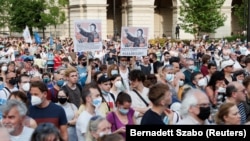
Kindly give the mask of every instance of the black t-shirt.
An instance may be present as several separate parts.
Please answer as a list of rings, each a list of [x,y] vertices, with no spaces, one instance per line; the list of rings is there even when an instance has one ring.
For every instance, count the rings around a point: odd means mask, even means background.
[[[162,117],[163,116],[159,115],[150,109],[148,110],[147,110],[145,114],[143,116],[141,121],[141,125],[165,125],[162,119]]]

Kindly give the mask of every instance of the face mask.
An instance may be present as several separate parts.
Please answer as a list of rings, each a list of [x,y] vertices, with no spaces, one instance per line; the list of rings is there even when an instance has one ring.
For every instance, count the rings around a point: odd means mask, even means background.
[[[42,102],[41,98],[37,96],[31,96],[31,102],[32,106],[36,106],[41,104]]]
[[[165,78],[168,82],[172,82],[174,79],[174,74],[166,74],[166,78]]]
[[[28,92],[30,89],[30,83],[26,83],[22,85],[22,89],[26,92]]]
[[[102,102],[102,98],[100,97],[96,98],[92,100],[92,105],[96,107],[99,107],[100,106]]]
[[[208,119],[210,115],[210,107],[200,107],[199,110],[200,108],[200,112],[197,116],[202,120]]]
[[[184,81],[180,80],[179,81],[179,86],[183,86],[184,85]]]
[[[129,109],[119,108],[119,112],[124,115],[127,115],[129,111]]]
[[[63,86],[64,82],[64,80],[58,80],[57,83],[58,86],[61,87]]]
[[[116,85],[114,86],[121,90],[123,90],[124,86],[123,88],[123,85],[121,81],[116,81],[114,85]]]
[[[1,91],[4,87],[4,83],[2,82],[0,82],[0,89]]]
[[[200,79],[198,82],[198,86],[200,86],[201,87],[206,85],[204,79]]]
[[[16,84],[16,80],[17,79],[13,78],[9,80],[9,84],[14,85]]]
[[[223,56],[223,59],[227,60],[231,58],[228,56]]]
[[[187,68],[190,68],[188,69],[192,71],[196,68],[194,67],[196,66],[192,65]]]
[[[109,133],[101,132],[99,133],[99,137],[103,137],[102,136],[111,134],[111,131],[107,132]]]
[[[166,116],[164,116],[163,121],[165,124],[166,125],[170,124],[169,123],[168,117]]]
[[[87,62],[82,62],[82,65],[85,66],[87,65]]]
[[[111,75],[114,75],[118,74],[118,70],[111,70]]]
[[[226,91],[226,89],[222,87],[219,87],[217,91],[219,93],[225,93]]]
[[[43,81],[44,83],[48,83],[50,80],[50,78],[44,78]]]
[[[6,72],[7,70],[7,66],[2,66],[1,71]]]
[[[64,104],[67,100],[67,98],[58,98],[58,100],[60,104]]]
[[[103,90],[101,90],[102,94],[104,95],[108,95],[110,93]]]

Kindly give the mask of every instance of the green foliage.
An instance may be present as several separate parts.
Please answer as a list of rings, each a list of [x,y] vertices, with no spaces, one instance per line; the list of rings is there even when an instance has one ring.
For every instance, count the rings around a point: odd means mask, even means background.
[[[0,0],[0,27],[6,26],[6,24],[10,26],[9,27],[11,31],[22,32],[26,26],[27,25],[30,29],[31,35],[32,33],[32,28],[35,27],[41,29],[45,29],[46,26],[51,25],[55,26],[55,28],[58,24],[62,24],[66,19],[64,11],[61,9],[68,5],[68,0]],[[4,13],[9,13],[7,14]]]
[[[234,15],[239,19],[237,20],[239,25],[242,29],[246,29],[247,24],[248,10],[247,12],[248,6],[248,1],[246,0],[242,0],[242,4],[241,5],[235,4],[234,7]]]
[[[238,35],[231,35],[233,36],[224,37],[224,39],[225,39],[229,42],[236,41],[236,39],[240,39],[241,41],[245,41],[246,40],[246,36]]]
[[[182,5],[180,8],[180,16],[179,20],[182,22],[180,23],[182,30],[183,28],[185,32],[193,34],[195,37],[201,33],[201,32],[208,33],[215,33],[216,29],[224,25],[224,21],[226,20],[226,16],[220,12],[220,10],[225,0],[180,0],[180,1]]]

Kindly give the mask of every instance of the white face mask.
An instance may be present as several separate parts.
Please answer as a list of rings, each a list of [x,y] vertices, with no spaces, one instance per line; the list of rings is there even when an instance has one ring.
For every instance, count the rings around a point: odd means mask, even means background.
[[[192,71],[196,68],[194,67],[196,66],[192,65],[188,67],[190,71],[191,69]]]
[[[103,137],[102,136],[111,134],[111,131],[107,132],[109,133],[101,132],[99,133],[99,137]]]
[[[41,104],[42,102],[41,98],[37,96],[31,96],[31,102],[32,106],[36,106]]]
[[[114,75],[118,74],[118,70],[111,70],[111,75]]]
[[[26,83],[22,85],[22,89],[26,92],[28,92],[30,89],[30,83]]]
[[[123,85],[121,81],[116,81],[114,85],[119,89],[122,90],[123,89]]]
[[[226,91],[226,89],[222,87],[219,87],[217,91],[219,93],[225,93]]]
[[[223,59],[227,60],[231,57],[228,56],[223,56]]]
[[[7,66],[2,66],[1,71],[6,72],[7,70]]]
[[[200,79],[198,82],[198,86],[200,86],[201,87],[206,85],[205,81],[203,80],[205,79]]]
[[[184,81],[180,80],[179,81],[179,86],[183,86],[184,85]]]
[[[166,74],[166,78],[165,78],[168,82],[172,82],[174,79],[174,74]]]

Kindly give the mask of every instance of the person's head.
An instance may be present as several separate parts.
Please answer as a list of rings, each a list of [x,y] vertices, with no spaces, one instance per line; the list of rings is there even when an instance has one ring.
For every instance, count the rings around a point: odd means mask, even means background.
[[[141,83],[142,85],[145,80],[145,76],[144,73],[140,70],[138,70],[134,69],[136,70],[131,70],[129,73],[130,86],[133,88],[137,88]]]
[[[202,87],[206,84],[203,83],[203,74],[200,72],[193,72],[191,75],[191,82],[195,85],[201,87]]]
[[[42,123],[38,125],[32,134],[31,139],[30,141],[63,141],[63,140],[58,129],[54,124],[46,122],[47,123]]]
[[[58,102],[63,105],[64,104],[68,101],[69,101],[69,94],[62,89],[61,88],[58,92],[57,99],[58,97]]]
[[[191,89],[187,91],[184,96],[181,105],[180,112],[183,117],[185,117],[188,115],[192,116],[193,118],[202,124],[202,122],[206,120],[210,115],[210,102],[208,96],[202,91],[198,89]]]
[[[106,134],[111,134],[111,125],[107,120],[105,117],[99,116],[93,116],[90,120],[88,124],[86,135],[86,141],[91,141],[96,140],[100,137],[101,137]]]
[[[207,85],[207,86],[211,86],[214,91],[220,87],[223,87],[221,88],[225,87],[225,80],[224,82],[225,78],[224,74],[220,71],[215,71],[212,75]]]
[[[229,60],[225,60],[221,62],[221,69],[226,73],[232,73],[233,71],[233,69],[234,61],[230,59]]]
[[[107,75],[107,67],[109,67],[105,64],[101,64],[103,65],[100,65],[99,69],[102,73]]]
[[[41,81],[33,81],[35,82],[31,82],[30,95],[31,93],[31,104],[34,106],[40,106],[45,102],[47,101],[47,97],[48,91],[47,85]]]
[[[91,84],[87,84],[83,87],[82,94],[82,100],[84,105],[92,105],[94,107],[99,107],[101,105],[102,101],[101,93],[98,87],[95,83],[89,83]]]
[[[129,111],[129,110],[131,107],[132,100],[130,95],[124,92],[120,92],[117,97],[116,101],[116,105],[117,109],[119,112],[120,113],[123,115],[127,115]]]
[[[173,70],[174,74],[175,74],[180,71],[180,66],[179,62],[173,62],[171,63],[173,67]]]
[[[21,74],[18,78],[18,85],[20,90],[24,92],[28,92],[30,89],[30,79],[29,75],[25,74]]]
[[[90,23],[90,31],[96,31],[96,24],[92,23],[91,25]]]
[[[250,76],[248,76],[244,78],[243,83],[243,84],[246,89],[247,94],[249,95],[250,93]]]
[[[43,82],[47,84],[47,83],[51,82],[51,74],[48,72],[44,72],[42,75]]]
[[[15,72],[15,66],[16,66],[14,61],[12,61],[8,63],[7,66],[7,70],[10,72]]]
[[[164,61],[167,61],[165,62],[169,61],[169,60],[171,57],[170,53],[167,51],[165,51],[164,54]]]
[[[115,75],[119,74],[118,66],[116,64],[112,64],[108,66],[107,73],[108,77],[112,77],[110,76]]]
[[[87,59],[85,55],[80,55],[78,58],[78,63],[85,67],[87,64]]]
[[[66,69],[65,72],[65,76],[68,82],[68,83],[75,84],[78,82],[78,73],[76,69],[72,67],[70,67]]]
[[[239,110],[236,104],[230,102],[226,102],[226,103],[221,104],[215,116],[215,123],[219,125],[223,124],[228,125],[240,125],[241,121],[241,116],[239,112]]]
[[[96,84],[98,80],[103,74],[101,71],[96,71],[93,76],[93,79]]]
[[[217,67],[215,63],[208,63],[208,66],[207,66],[209,74],[213,75],[212,74],[217,70]]]
[[[186,60],[187,65],[186,63],[186,65],[188,70],[193,71],[195,67],[194,62],[194,60],[189,58],[187,59]]]
[[[204,54],[202,57],[202,64],[208,64],[208,63],[210,60],[211,56],[207,54]]]
[[[29,100],[27,96],[24,92],[20,91],[13,91],[15,92],[11,92],[9,97],[8,100],[15,99],[13,100],[18,100],[22,102],[28,107],[29,103]]]
[[[125,90],[124,85],[124,83],[122,77],[118,74],[111,76],[110,79],[112,85],[110,86],[113,87],[117,88],[117,89],[122,91]]]
[[[142,29],[138,29],[137,32],[137,37],[139,37],[143,35],[143,30]]]
[[[54,73],[53,76],[53,80],[56,85],[60,87],[61,87],[65,84],[64,83],[63,75],[62,75],[58,73]]]
[[[2,105],[1,106],[0,108],[3,115],[2,123],[7,130],[9,131],[10,135],[16,135],[21,133],[23,128],[23,122],[27,112],[27,108],[25,104],[22,102],[18,100],[8,100],[6,104]]]
[[[149,88],[151,85],[152,87],[152,85],[157,83],[157,78],[155,74],[149,74],[148,76],[147,74],[145,81],[143,83],[144,86]]]
[[[107,94],[107,92],[109,92],[111,88],[111,84],[110,80],[108,76],[103,74],[102,77],[101,75],[97,82],[98,83],[98,87],[101,89],[102,93],[103,94]]]
[[[119,56],[119,63],[121,67],[126,67],[128,65],[128,61],[129,61],[128,57],[124,56]]]
[[[184,73],[180,71],[176,73],[175,78],[176,79],[178,80],[179,86],[183,86],[184,85],[185,77]]]
[[[68,58],[69,57],[66,57],[62,58],[62,66],[66,67],[67,69],[70,62]]]
[[[124,137],[120,134],[118,133],[111,133],[113,134],[108,134],[104,135],[101,137],[99,137],[97,141],[125,141]]]
[[[172,83],[174,79],[174,70],[172,65],[166,65],[162,67],[159,69],[159,76],[164,80],[167,82]]]
[[[160,83],[158,83],[153,85],[149,88],[148,97],[150,101],[151,101],[154,106],[158,107],[162,107],[167,108],[172,102],[172,95],[170,91],[169,86],[166,84]]]
[[[5,82],[9,85],[13,86],[17,83],[16,78],[16,73],[12,72],[7,72]]]
[[[245,70],[243,69],[239,70],[238,70],[233,73],[234,79],[235,77],[237,81],[241,83],[242,83],[245,77]]]
[[[233,101],[237,104],[238,104],[243,101],[246,101],[246,89],[242,83],[236,81],[232,81],[234,82],[231,82],[227,85],[226,90],[226,94],[227,98],[228,98]]]

